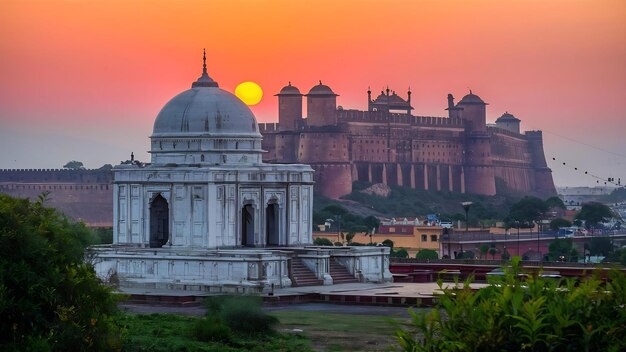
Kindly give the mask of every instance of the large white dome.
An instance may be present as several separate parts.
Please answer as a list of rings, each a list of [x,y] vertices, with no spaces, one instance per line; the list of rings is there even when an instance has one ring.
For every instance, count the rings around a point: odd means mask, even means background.
[[[232,94],[216,86],[197,86],[194,83],[194,87],[179,94],[173,98],[162,108],[155,121],[153,131],[153,137],[203,135],[213,137],[261,137],[255,117],[249,108],[238,98]]]
[[[238,98],[229,92],[219,88],[218,84],[206,72],[206,57],[202,57],[204,61],[202,75],[192,84],[192,88],[184,91],[173,98],[162,108],[155,121],[151,138],[151,162],[156,165],[207,165],[230,164],[252,164],[261,163],[261,144],[262,136],[259,131],[257,122],[251,110]]]

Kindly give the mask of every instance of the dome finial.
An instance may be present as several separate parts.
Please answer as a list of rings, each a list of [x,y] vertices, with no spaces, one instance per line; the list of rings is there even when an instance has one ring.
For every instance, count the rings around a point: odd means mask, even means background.
[[[204,47],[203,52],[203,75],[207,74],[206,61],[206,50]]]
[[[192,83],[192,88],[201,87],[218,87],[218,84],[209,76],[207,72],[206,59],[206,50],[204,47],[203,52],[203,67],[202,74],[196,81]]]

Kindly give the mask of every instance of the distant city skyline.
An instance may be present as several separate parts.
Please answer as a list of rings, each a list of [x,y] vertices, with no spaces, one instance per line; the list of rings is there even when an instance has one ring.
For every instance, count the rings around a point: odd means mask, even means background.
[[[458,100],[470,89],[488,103],[487,122],[492,123],[507,110],[521,120],[522,130],[544,130],[544,149],[557,186],[604,186],[604,179],[614,178],[626,183],[626,15],[626,2],[620,0],[524,1],[451,0],[435,1],[317,1],[309,4],[290,1],[186,1],[5,1],[0,6],[0,168],[60,168],[69,160],[80,160],[89,168],[118,163],[134,154],[137,159],[149,161],[149,137],[157,112],[175,94],[187,88],[202,72],[202,49],[206,47],[208,72],[225,89],[232,92],[243,81],[257,82],[263,89],[263,100],[251,108],[260,123],[278,121],[276,93],[289,81],[305,93],[320,80],[338,94],[337,103],[347,109],[367,109],[367,87],[375,94],[387,86],[404,97],[410,85],[415,115],[446,116],[446,95],[451,92]]]

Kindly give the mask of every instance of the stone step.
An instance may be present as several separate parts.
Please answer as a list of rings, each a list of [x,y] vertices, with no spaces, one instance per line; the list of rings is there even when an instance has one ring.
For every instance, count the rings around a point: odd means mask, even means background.
[[[297,258],[292,259],[290,277],[292,281],[292,285],[296,287],[306,286],[310,286],[323,285],[323,281],[316,278],[314,273],[307,268],[304,264],[301,259]]]
[[[351,274],[349,272],[346,268],[339,264],[331,260],[329,268],[330,275],[333,279],[333,284],[342,283],[355,283],[359,281]]]

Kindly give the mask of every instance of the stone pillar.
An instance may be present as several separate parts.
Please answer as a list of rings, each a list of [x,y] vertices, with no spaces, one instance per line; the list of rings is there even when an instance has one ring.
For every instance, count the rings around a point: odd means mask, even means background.
[[[449,191],[453,191],[453,179],[452,166],[451,164],[448,168],[448,185]]]
[[[382,182],[383,184],[388,185],[387,178],[387,168],[386,163],[383,163],[382,174]]]
[[[412,189],[415,189],[416,185],[415,184],[415,171],[414,164],[411,164],[410,172],[410,176],[411,180],[410,181],[410,185]]]
[[[427,164],[424,164],[424,190],[428,191],[429,190],[428,179],[428,168]]]
[[[404,186],[402,169],[400,164],[398,163],[396,163],[397,182],[397,185],[400,186]]]
[[[441,165],[437,164],[436,169],[436,180],[437,186],[436,184],[437,190],[437,191],[441,191],[441,179],[440,166]]]
[[[465,175],[464,168],[462,165],[461,170],[461,193],[465,193]]]

